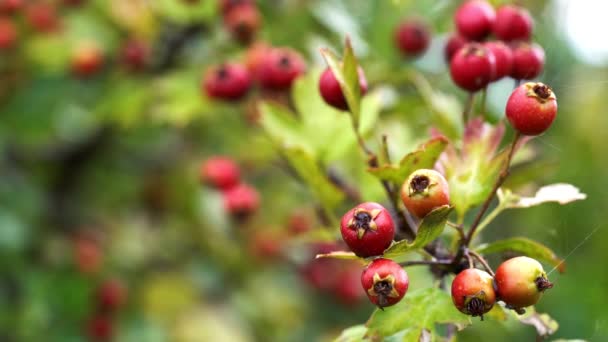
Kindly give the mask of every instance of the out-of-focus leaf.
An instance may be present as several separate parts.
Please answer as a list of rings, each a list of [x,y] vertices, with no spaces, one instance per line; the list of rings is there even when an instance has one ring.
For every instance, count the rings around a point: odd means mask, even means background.
[[[128,127],[138,122],[144,112],[145,105],[147,104],[149,97],[149,88],[141,82],[131,79],[113,83],[116,84],[108,90],[110,91],[100,101],[96,109],[97,113],[101,115],[117,122],[123,126]]]
[[[384,257],[389,258],[395,258],[403,255],[415,249],[423,247],[441,235],[445,227],[449,215],[453,209],[452,207],[446,205],[435,209],[426,216],[423,219],[418,229],[416,239],[412,242],[405,240],[399,241],[388,248],[384,253]]]
[[[322,254],[317,254],[316,257],[317,259],[322,258],[347,259],[345,260],[357,260],[361,259],[352,252],[342,251],[335,251],[330,253]]]
[[[523,197],[512,193],[508,190],[498,193],[499,199],[506,204],[506,208],[527,208],[545,203],[554,202],[558,203],[562,205],[572,202],[586,199],[586,194],[580,192],[578,188],[570,184],[562,183],[557,183],[541,187],[533,197]]]
[[[259,107],[261,113],[260,124],[273,139],[283,147],[297,147],[305,150],[311,154],[315,152],[314,146],[313,148],[304,133],[302,125],[298,121],[295,114],[288,109],[280,105],[269,102],[262,102]]]
[[[502,240],[501,240],[479,246],[474,249],[481,254],[489,254],[510,251],[516,252],[539,260],[547,263],[557,268],[560,272],[564,272],[565,268],[565,264],[564,260],[558,257],[552,250],[540,243],[524,237],[516,237]]]
[[[438,137],[430,140],[420,146],[417,150],[406,155],[400,162],[398,166],[390,165],[385,165],[375,168],[370,168],[368,171],[380,179],[390,181],[396,184],[402,184],[411,173],[419,169],[428,168],[433,168],[439,157],[449,142],[444,137]]]
[[[360,342],[364,341],[365,334],[367,333],[367,327],[362,324],[360,325],[353,326],[344,330],[333,342]]]
[[[155,12],[167,17],[175,21],[184,23],[211,19],[216,13],[217,1],[199,1],[195,3],[188,3],[184,1],[164,0],[158,0],[150,3],[155,6]]]
[[[176,126],[183,126],[187,124],[199,114],[205,113],[202,110],[212,106],[205,102],[207,99],[202,97],[199,90],[192,85],[197,83],[191,72],[185,71],[180,71],[159,79],[154,85],[153,89],[155,102],[151,107],[150,113],[155,120],[162,122],[167,122]]]
[[[384,309],[384,311],[376,309],[367,323],[368,331],[367,336],[381,340],[384,337],[389,336],[408,330],[407,335],[409,337],[419,338],[423,330],[428,330],[435,338],[435,325],[451,323],[461,327],[471,323],[469,317],[459,312],[454,306],[449,294],[437,288],[425,288],[408,294],[402,301],[395,305]],[[412,339],[406,340],[404,337],[404,341],[417,341],[417,339]]]
[[[538,313],[532,308],[528,308],[526,313],[522,316],[518,316],[518,319],[521,323],[532,326],[536,329],[537,335],[542,337],[546,337],[555,333],[559,329],[559,324],[552,318],[548,314],[544,313]]]

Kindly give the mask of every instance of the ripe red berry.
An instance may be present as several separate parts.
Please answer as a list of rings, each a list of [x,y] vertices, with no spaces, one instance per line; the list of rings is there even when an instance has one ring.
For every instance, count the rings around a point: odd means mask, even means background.
[[[23,0],[0,0],[0,13],[11,14],[15,13],[16,12],[22,8],[23,4]]]
[[[148,61],[149,52],[149,48],[147,44],[143,41],[136,39],[129,39],[123,46],[121,52],[121,59],[124,65],[131,71],[140,71],[145,68]]]
[[[483,0],[469,0],[460,6],[457,10],[455,16],[455,22],[458,32],[463,36],[471,40],[482,40],[491,32],[495,19],[495,12],[492,6],[487,2]]]
[[[540,75],[544,67],[545,59],[545,54],[543,48],[534,43],[518,42],[512,46],[513,56],[513,65],[511,73],[512,77],[518,80],[527,79],[532,79]]]
[[[289,233],[294,236],[302,234],[306,232],[310,231],[313,225],[312,220],[309,214],[303,211],[295,211],[289,216],[287,225]]]
[[[328,67],[322,74],[319,80],[319,87],[320,93],[325,102],[331,106],[340,110],[347,111],[348,109],[348,105],[341,88],[331,69]],[[358,66],[358,74],[360,90],[362,95],[366,94],[368,87],[367,82],[362,68]]]
[[[296,78],[304,73],[306,66],[304,60],[298,52],[288,48],[275,48],[267,53],[261,66],[260,75],[260,82],[263,87],[269,89],[280,90],[289,89]]]
[[[60,27],[59,18],[56,9],[52,4],[45,2],[36,2],[26,7],[26,19],[29,25],[39,32],[47,33],[56,31]]]
[[[404,204],[409,212],[420,218],[424,217],[435,208],[449,204],[449,187],[447,182],[443,176],[437,171],[429,169],[419,169],[411,174],[404,183],[401,190],[401,197]]]
[[[251,84],[251,78],[246,68],[240,64],[232,63],[226,63],[221,65],[210,67],[207,71],[203,81],[203,86],[208,96],[212,98],[230,101],[241,99],[249,91]]]
[[[225,15],[235,7],[243,6],[246,5],[255,6],[255,1],[253,0],[220,0],[220,6],[221,12]]]
[[[333,290],[334,294],[341,303],[347,306],[352,306],[357,304],[364,295],[360,288],[361,266],[359,262],[355,261],[341,260],[338,266],[337,277]]]
[[[341,248],[338,244],[326,242],[327,243],[316,243],[310,247],[310,252],[311,258],[300,271],[300,273],[308,284],[316,290],[325,291],[330,291],[335,288],[338,280],[337,274],[340,269],[340,265],[339,260],[330,258],[322,258],[318,259],[314,256],[318,254],[326,254],[331,252],[340,250]]]
[[[111,317],[104,315],[97,315],[89,320],[87,327],[87,334],[91,341],[111,341],[113,334],[113,323]]]
[[[105,312],[114,312],[125,304],[127,296],[127,289],[121,281],[117,279],[111,279],[101,284],[97,291],[97,301],[100,309]]]
[[[284,243],[284,235],[279,232],[267,229],[263,230],[258,230],[254,232],[249,241],[249,249],[252,255],[261,260],[267,260],[269,261],[279,259],[282,255]]]
[[[4,18],[0,18],[0,49],[4,50],[9,49],[13,47],[17,39],[17,31],[12,21]]]
[[[395,232],[394,224],[390,214],[384,207],[377,203],[371,202],[365,202],[348,211],[341,219],[341,232],[343,239],[351,250],[358,256],[365,257],[381,255],[393,240]]]
[[[555,94],[549,86],[539,82],[537,83],[529,82],[519,86],[513,91],[507,102],[505,111],[508,119],[515,130],[525,135],[539,135],[548,129],[556,117],[557,111],[557,102]]]
[[[215,156],[207,159],[201,166],[200,173],[201,181],[205,184],[218,188],[225,191],[235,187],[240,181],[240,171],[238,165],[231,158],[219,156]]]
[[[226,14],[224,18],[224,22],[227,29],[236,40],[244,44],[250,43],[259,29],[261,22],[261,17],[257,8],[252,5],[240,5],[231,8]]]
[[[80,44],[73,53],[71,65],[72,71],[74,74],[80,77],[90,77],[100,71],[103,66],[104,61],[103,54],[100,48],[93,44],[87,44]]]
[[[245,56],[245,65],[250,73],[254,79],[258,79],[263,62],[266,55],[271,49],[270,45],[264,42],[259,41],[250,45],[247,50]]]
[[[469,268],[459,273],[453,280],[451,289],[452,301],[458,310],[473,317],[480,316],[483,320],[483,315],[491,310],[496,301],[496,294],[494,288],[493,279],[491,275],[484,271],[473,268]]]
[[[544,291],[553,287],[553,284],[548,280],[541,264],[537,261],[528,257],[522,256],[507,260],[500,265],[496,272],[495,279],[499,298],[512,308],[519,309],[536,304]]]
[[[484,88],[488,85],[494,74],[495,66],[494,55],[482,45],[475,43],[469,43],[460,49],[453,57],[450,64],[450,74],[453,81],[461,88],[470,92],[475,92]]]
[[[88,274],[93,274],[99,271],[103,262],[103,253],[98,241],[91,237],[85,236],[79,236],[74,241],[73,249],[75,262],[78,269],[81,273]]]
[[[224,192],[224,208],[230,215],[238,219],[245,219],[255,212],[259,208],[260,202],[258,191],[250,185],[244,184],[240,184]]]
[[[399,302],[405,295],[409,286],[409,279],[406,271],[397,263],[389,259],[379,258],[371,262],[363,271],[361,277],[361,284],[371,302],[381,308],[391,306]]]
[[[400,23],[395,32],[394,40],[401,53],[407,56],[417,56],[423,54],[427,49],[430,43],[431,38],[430,29],[426,23],[420,20],[415,19],[413,20],[408,20]]]
[[[444,56],[445,60],[449,63],[454,55],[465,45],[469,42],[469,40],[457,34],[452,34],[448,39],[444,48]]]
[[[496,11],[496,17],[493,28],[493,31],[497,38],[504,41],[525,40],[529,40],[531,36],[533,28],[533,20],[528,11],[524,8],[512,5],[503,5]]]
[[[484,46],[493,54],[495,62],[495,71],[492,78],[492,81],[496,81],[510,75],[512,70],[513,60],[513,54],[511,50],[507,45],[500,41],[492,41],[484,43]]]

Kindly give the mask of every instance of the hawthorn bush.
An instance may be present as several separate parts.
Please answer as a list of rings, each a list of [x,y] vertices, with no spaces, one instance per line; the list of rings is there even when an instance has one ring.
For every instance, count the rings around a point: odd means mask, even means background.
[[[0,341],[312,341],[424,341],[600,338],[606,335],[601,308],[603,289],[593,287],[601,272],[589,272],[589,263],[606,255],[600,238],[587,242],[602,222],[586,201],[564,205],[587,198],[577,185],[596,195],[608,185],[602,174],[603,135],[588,132],[602,126],[601,105],[605,100],[588,86],[570,85],[574,62],[556,27],[551,26],[546,3],[473,0],[441,2],[387,1],[351,2],[337,0],[299,1],[189,0],[0,0],[0,167],[5,181],[0,186],[0,241],[3,270],[0,279]],[[575,265],[562,277],[572,255]],[[589,114],[579,106],[593,102]]]

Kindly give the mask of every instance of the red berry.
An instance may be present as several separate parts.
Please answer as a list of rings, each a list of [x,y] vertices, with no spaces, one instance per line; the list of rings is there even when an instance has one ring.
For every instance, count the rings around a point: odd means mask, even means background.
[[[493,28],[493,31],[497,38],[504,41],[525,40],[529,40],[531,36],[533,28],[533,20],[528,11],[524,8],[512,5],[503,5],[496,11],[496,17]]]
[[[200,172],[201,182],[225,191],[235,187],[240,181],[240,171],[238,166],[231,158],[219,156],[208,158],[201,166]]]
[[[262,64],[259,77],[261,85],[265,88],[279,90],[289,89],[296,78],[304,73],[306,66],[304,60],[298,52],[288,48],[275,48],[267,53]]]
[[[82,44],[77,47],[72,56],[72,63],[71,67],[74,74],[80,77],[88,77],[97,73],[103,66],[104,60],[102,52],[95,44]]]
[[[275,260],[281,257],[283,251],[282,247],[284,246],[284,236],[280,232],[269,230],[257,230],[253,235],[249,241],[249,246],[251,254],[256,257],[263,260]]]
[[[307,283],[317,290],[326,291],[334,289],[337,285],[338,278],[337,274],[340,269],[339,259],[325,258],[315,259],[316,254],[325,254],[342,249],[335,243],[324,243],[317,243],[311,246],[310,250],[311,254],[311,259],[301,270],[301,274]]]
[[[56,31],[60,27],[59,19],[58,15],[54,6],[49,3],[43,2],[37,2],[30,5],[26,8],[26,18],[29,25],[39,32],[47,33]]]
[[[13,47],[17,39],[17,32],[15,27],[12,21],[4,18],[0,18],[0,49],[4,50],[9,49]]]
[[[402,53],[407,56],[417,56],[424,53],[427,49],[430,43],[431,38],[430,29],[426,23],[420,20],[410,20],[400,23],[395,32],[395,41],[397,46]]]
[[[3,13],[8,14],[12,14],[16,12],[22,8],[23,4],[23,0],[0,0],[0,12]]]
[[[358,256],[365,257],[381,255],[393,240],[395,232],[394,224],[390,214],[384,207],[379,204],[372,202],[365,202],[348,211],[341,219],[341,232],[343,239],[352,251]]]
[[[261,22],[261,17],[257,7],[250,5],[242,5],[231,8],[224,17],[224,22],[227,29],[235,39],[244,44],[250,43],[259,29]]]
[[[492,81],[496,81],[510,75],[512,70],[513,60],[513,54],[511,50],[507,45],[500,41],[490,41],[492,42],[487,42],[483,45],[493,54],[495,62],[495,71],[492,78]]]
[[[232,101],[240,99],[247,93],[251,85],[251,78],[246,68],[240,64],[230,63],[226,63],[222,65],[210,67],[207,71],[203,82],[203,86],[208,96],[212,98]]]
[[[103,254],[98,242],[93,238],[85,236],[78,236],[74,242],[74,257],[77,268],[81,273],[88,274],[92,274],[96,273],[100,270],[103,260]]]
[[[545,54],[543,48],[534,43],[518,42],[512,47],[513,55],[513,67],[510,75],[517,80],[528,79],[532,79],[540,75],[544,67],[545,59]]]
[[[255,6],[255,1],[253,0],[219,0],[220,4],[219,4],[221,11],[224,15],[226,14],[234,8],[237,7],[247,5]]]
[[[322,74],[319,80],[319,89],[323,99],[328,104],[340,110],[348,111],[348,105],[341,88],[331,69],[328,67]],[[362,68],[358,66],[358,74],[360,90],[362,95],[366,94],[368,87],[367,82]]]
[[[458,310],[466,314],[473,316],[480,316],[483,320],[483,315],[491,310],[496,301],[496,296],[492,276],[486,272],[475,268],[469,268],[459,273],[453,280],[451,289],[452,301]]]
[[[224,206],[226,211],[232,216],[238,219],[245,219],[255,212],[259,208],[260,202],[258,191],[254,188],[246,184],[239,184],[224,193]]]
[[[359,262],[353,261],[341,260],[339,266],[336,283],[333,289],[334,294],[345,306],[352,306],[357,304],[364,295],[364,294],[361,290],[359,283],[361,275],[361,266]]]
[[[88,321],[87,330],[87,334],[91,341],[111,341],[113,334],[113,326],[112,319],[105,315],[97,315]]]
[[[97,299],[99,308],[105,312],[114,312],[125,304],[127,296],[127,292],[126,288],[122,282],[116,279],[112,279],[104,282],[97,290]]]
[[[508,119],[515,130],[525,135],[539,135],[548,129],[556,117],[557,111],[557,103],[555,94],[550,87],[542,83],[537,83],[529,82],[519,86],[513,91],[507,102],[505,111]]]
[[[130,39],[123,45],[121,53],[121,59],[123,63],[129,70],[134,71],[139,71],[145,68],[148,60],[149,52],[149,48],[147,44],[143,41],[136,39]]]
[[[381,308],[391,306],[399,302],[405,295],[409,286],[409,281],[407,273],[399,264],[389,259],[379,258],[371,262],[363,271],[361,277],[361,284],[371,302]]]
[[[483,0],[469,0],[460,6],[457,10],[455,16],[455,22],[458,32],[463,36],[471,40],[482,40],[491,32],[495,19],[495,12],[492,6],[487,2]]]
[[[293,235],[299,235],[309,231],[312,227],[313,224],[310,215],[305,212],[301,211],[295,211],[289,216],[287,225],[289,233]]]
[[[496,272],[495,279],[499,298],[512,308],[519,309],[536,304],[545,290],[553,287],[553,284],[548,280],[541,264],[537,261],[528,257],[522,256],[507,260],[500,265]]]
[[[475,43],[469,43],[460,49],[453,57],[450,64],[450,74],[454,82],[461,88],[470,92],[475,92],[484,88],[488,85],[494,75],[495,65],[494,57],[492,53],[482,45]]]
[[[401,190],[401,197],[404,204],[409,212],[420,218],[424,217],[430,212],[437,207],[449,204],[449,187],[447,182],[443,176],[437,171],[428,169],[419,169],[411,174],[404,183]]]
[[[454,55],[464,46],[469,42],[469,40],[457,34],[452,34],[448,39],[444,48],[444,56],[445,60],[449,63]]]
[[[245,64],[248,70],[253,77],[253,78],[258,79],[263,62],[266,55],[271,49],[271,48],[267,43],[259,41],[254,43],[249,46],[246,52],[245,57]]]

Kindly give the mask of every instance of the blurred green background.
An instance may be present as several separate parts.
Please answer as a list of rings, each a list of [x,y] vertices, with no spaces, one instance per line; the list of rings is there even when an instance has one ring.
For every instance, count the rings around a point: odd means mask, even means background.
[[[242,103],[228,104],[208,99],[199,86],[206,67],[228,60],[242,60],[246,49],[227,34],[215,1],[203,0],[191,4],[178,0],[89,0],[77,8],[51,1],[62,27],[54,32],[37,32],[23,13],[6,15],[19,28],[16,46],[0,53],[0,341],[85,341],[90,320],[95,314],[94,291],[104,279],[119,278],[128,288],[127,305],[112,317],[116,341],[297,341],[330,340],[346,327],[365,322],[373,308],[366,300],[336,298],[335,294],[319,291],[302,279],[301,266],[311,251],[301,250],[296,238],[287,235],[290,216],[295,212],[308,217],[316,228],[315,208],[310,191],[291,177],[263,130],[255,123],[255,101],[270,96],[256,89]],[[608,255],[603,211],[606,207],[608,122],[603,106],[608,104],[608,64],[607,21],[598,15],[608,9],[602,1],[521,1],[535,16],[534,40],[544,47],[548,61],[540,80],[552,86],[559,100],[559,114],[550,131],[530,143],[538,154],[538,168],[525,177],[535,177],[521,192],[555,182],[573,183],[589,196],[587,200],[564,206],[549,204],[528,210],[508,211],[482,234],[487,240],[518,235],[536,238],[567,259],[567,272],[550,274],[556,285],[541,301],[537,310],[548,313],[561,324],[554,338],[608,341],[608,273],[603,262]],[[446,35],[453,30],[452,15],[459,1],[258,0],[263,20],[257,38],[273,45],[293,47],[309,61],[309,71],[324,65],[317,48],[325,45],[339,52],[345,34],[349,34],[373,90],[383,88],[390,100],[381,113],[381,122],[372,139],[387,131],[395,145],[411,147],[428,137],[430,110],[413,87],[400,77],[413,67],[423,73],[436,89],[465,102],[465,94],[451,84],[441,52]],[[246,224],[233,221],[223,212],[220,194],[199,184],[199,164],[212,155],[230,155],[240,164],[244,178],[261,192],[262,207]],[[434,39],[429,52],[415,62],[402,59],[393,47],[392,32],[399,20],[411,16],[424,17],[433,27]],[[534,340],[534,329],[520,324],[473,320],[473,325],[457,336],[460,341],[497,341]],[[79,78],[70,73],[70,53],[84,42],[94,42],[104,51],[105,67],[93,77]],[[151,67],[135,74],[124,69],[117,56],[124,41],[135,35],[151,45]],[[514,81],[504,80],[491,87],[489,95],[490,120],[498,120]],[[258,235],[279,243],[287,252],[267,257],[254,242]],[[83,272],[83,258],[97,258],[82,241],[93,240],[101,259],[98,271]],[[412,288],[423,287],[431,281],[424,268],[410,270]],[[350,280],[358,290],[358,277]]]

